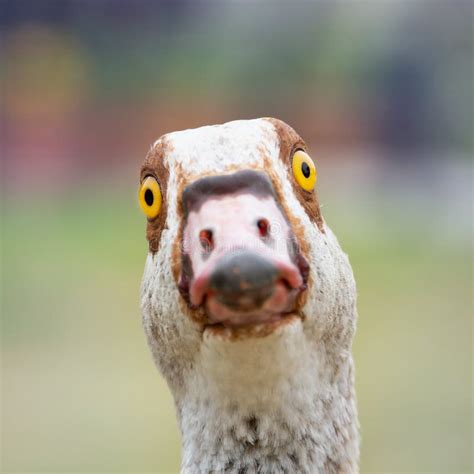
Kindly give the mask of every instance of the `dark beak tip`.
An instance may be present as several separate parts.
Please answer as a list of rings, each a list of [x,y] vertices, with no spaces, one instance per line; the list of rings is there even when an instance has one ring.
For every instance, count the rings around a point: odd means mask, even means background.
[[[218,262],[210,277],[210,288],[222,303],[231,306],[239,306],[238,299],[252,301],[254,307],[261,306],[266,299],[272,295],[278,276],[278,270],[272,262],[256,254],[246,251],[224,255]]]

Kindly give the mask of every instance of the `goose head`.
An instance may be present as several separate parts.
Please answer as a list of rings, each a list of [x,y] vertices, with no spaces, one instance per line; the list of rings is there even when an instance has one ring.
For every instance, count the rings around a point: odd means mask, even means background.
[[[269,414],[265,429],[270,430],[273,422],[288,427],[295,423],[304,423],[314,415],[305,412],[307,404],[339,397],[349,400],[354,414],[350,348],[355,326],[355,287],[351,268],[335,237],[323,219],[316,191],[317,169],[307,145],[290,126],[276,119],[263,118],[170,133],[159,138],[152,146],[141,169],[139,199],[147,219],[146,234],[149,249],[141,288],[141,306],[145,331],[155,362],[167,381],[175,399],[188,459],[188,468],[199,468],[191,460],[197,453],[212,452],[213,434],[223,429],[222,412],[230,420],[230,433],[242,422],[251,431],[248,420],[265,418],[264,413]],[[320,412],[314,407],[315,422],[329,420],[330,404],[321,403]],[[355,445],[355,430],[339,433],[341,446]],[[330,419],[333,432],[339,422]],[[257,436],[264,436],[262,423]]]

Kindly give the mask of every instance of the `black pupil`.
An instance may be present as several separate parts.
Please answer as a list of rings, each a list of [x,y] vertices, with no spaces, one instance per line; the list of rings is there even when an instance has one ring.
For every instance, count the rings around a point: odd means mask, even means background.
[[[153,192],[149,189],[147,189],[144,196],[146,204],[149,206],[152,206],[154,201],[154,199]]]
[[[306,179],[310,177],[311,171],[309,165],[305,162],[303,162],[301,166],[301,170]]]

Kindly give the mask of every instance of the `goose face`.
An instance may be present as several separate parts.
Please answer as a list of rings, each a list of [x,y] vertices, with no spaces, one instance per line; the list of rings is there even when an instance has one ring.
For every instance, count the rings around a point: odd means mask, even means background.
[[[204,339],[215,338],[232,341],[296,330],[316,341],[335,337],[342,348],[350,343],[354,323],[344,310],[354,305],[355,289],[350,267],[334,236],[322,219],[315,189],[316,171],[303,140],[287,124],[275,119],[257,119],[170,133],[156,141],[142,166],[140,195],[142,206],[148,218],[147,235],[149,250],[142,283],[141,300],[143,319],[150,346],[162,371],[170,374],[180,372],[184,366],[191,367]]]

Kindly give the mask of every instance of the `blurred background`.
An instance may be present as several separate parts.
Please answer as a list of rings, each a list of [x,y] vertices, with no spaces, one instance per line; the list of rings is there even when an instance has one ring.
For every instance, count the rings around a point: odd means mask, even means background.
[[[362,436],[361,472],[471,472],[472,466],[472,203],[473,117],[473,4],[469,1],[259,2],[255,1],[141,0],[0,0],[1,57],[2,269],[2,472],[36,471],[49,472],[178,472],[180,444],[170,391],[154,367],[142,330],[139,309],[139,285],[146,252],[145,221],[137,204],[138,170],[153,140],[170,131],[243,118],[275,115],[292,125],[307,141],[319,171],[318,189],[325,217],[351,258],[359,288],[359,324],[354,346],[357,369],[357,388]]]

